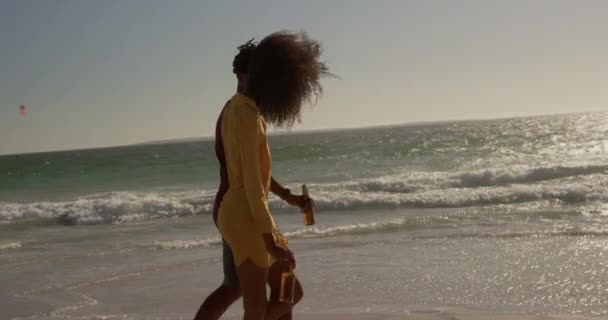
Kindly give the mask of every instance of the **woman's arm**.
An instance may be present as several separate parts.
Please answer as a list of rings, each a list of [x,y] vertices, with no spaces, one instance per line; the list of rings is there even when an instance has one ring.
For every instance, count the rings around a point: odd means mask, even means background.
[[[279,182],[274,179],[274,177],[271,177],[270,191],[281,198],[282,200],[287,201],[287,199],[291,194],[291,193],[290,189],[283,187]]]
[[[259,137],[264,134],[260,120],[256,112],[245,107],[237,113],[239,117],[238,121],[239,127],[236,128],[239,148],[239,153],[241,158],[242,172],[244,185],[246,196],[255,225],[259,232],[263,234],[272,234],[274,227],[267,204],[261,173],[260,152],[260,146],[262,142]]]

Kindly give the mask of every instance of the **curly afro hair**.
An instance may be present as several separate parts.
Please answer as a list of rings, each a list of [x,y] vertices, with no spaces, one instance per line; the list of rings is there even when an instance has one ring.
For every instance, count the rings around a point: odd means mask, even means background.
[[[249,97],[255,100],[265,120],[277,126],[291,127],[294,123],[301,121],[301,107],[303,103],[314,103],[323,94],[323,88],[320,82],[320,77],[324,75],[331,75],[325,63],[319,60],[322,50],[319,42],[312,39],[304,32],[296,33],[284,31],[271,34],[263,39],[255,48],[249,66],[247,93]]]

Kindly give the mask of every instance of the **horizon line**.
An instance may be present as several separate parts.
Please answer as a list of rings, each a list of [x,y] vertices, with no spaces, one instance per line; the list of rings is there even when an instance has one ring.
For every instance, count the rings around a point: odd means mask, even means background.
[[[271,136],[280,136],[296,134],[304,134],[330,132],[352,130],[358,130],[404,126],[410,126],[462,122],[473,121],[482,121],[503,120],[540,117],[546,116],[567,115],[608,112],[608,110],[587,110],[589,111],[565,112],[543,113],[527,115],[521,115],[498,117],[462,118],[439,120],[424,120],[390,124],[384,124],[355,127],[343,127],[314,129],[288,130],[272,132],[267,135]],[[152,140],[126,144],[110,145],[91,147],[75,148],[61,149],[42,151],[36,151],[20,153],[8,153],[6,154],[0,153],[0,157],[15,156],[22,156],[36,154],[94,150],[100,149],[121,148],[136,146],[140,146],[169,143],[182,143],[211,140],[215,136],[202,136],[200,137],[192,137],[172,138],[160,140]]]

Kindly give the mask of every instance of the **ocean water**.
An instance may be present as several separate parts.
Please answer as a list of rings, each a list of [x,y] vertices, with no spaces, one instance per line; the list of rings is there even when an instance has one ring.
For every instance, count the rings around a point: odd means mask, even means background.
[[[608,113],[588,113],[494,120],[415,124],[387,127],[278,135],[270,137],[274,178],[295,191],[306,182],[316,203],[316,226],[306,228],[298,211],[273,196],[269,205],[283,233],[287,235],[298,260],[298,271],[305,288],[305,299],[296,308],[296,313],[358,313],[427,315],[457,310],[527,314],[608,316]],[[203,140],[33,154],[0,156],[0,318],[15,319],[190,319],[203,299],[221,282],[220,240],[209,216],[219,177],[212,140]],[[238,303],[227,314],[234,317],[241,311]]]

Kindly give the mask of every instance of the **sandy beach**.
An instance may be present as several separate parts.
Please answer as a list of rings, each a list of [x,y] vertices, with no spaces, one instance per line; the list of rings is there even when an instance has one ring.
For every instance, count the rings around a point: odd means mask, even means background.
[[[298,257],[298,273],[305,290],[304,300],[294,309],[298,319],[393,319],[464,320],[499,319],[503,320],[528,319],[585,319],[584,315],[605,318],[606,295],[588,285],[594,279],[603,282],[606,274],[601,273],[603,260],[596,260],[608,248],[606,239],[589,237],[582,241],[566,236],[539,238],[489,239],[449,237],[434,237],[431,230],[409,231],[406,237],[397,239],[395,234],[368,234],[364,243],[351,236],[328,238],[292,239],[291,244]],[[0,295],[2,319],[129,319],[138,320],[191,319],[202,301],[221,281],[220,246],[213,241],[186,241],[158,242],[146,237],[152,233],[156,239],[179,235],[196,239],[199,231],[188,226],[201,222],[204,216],[170,221],[152,226],[144,224],[81,230],[72,226],[71,237],[77,237],[80,232],[95,240],[66,245],[67,238],[61,235],[64,227],[58,229],[52,244],[26,245],[18,251],[4,251],[1,256],[0,281],[4,287]],[[226,319],[240,319],[242,310],[240,300],[226,314]],[[131,244],[106,246],[125,237]],[[565,258],[577,256],[586,261]],[[132,243],[132,238],[139,238],[139,244]],[[34,253],[45,248],[46,254]]]

